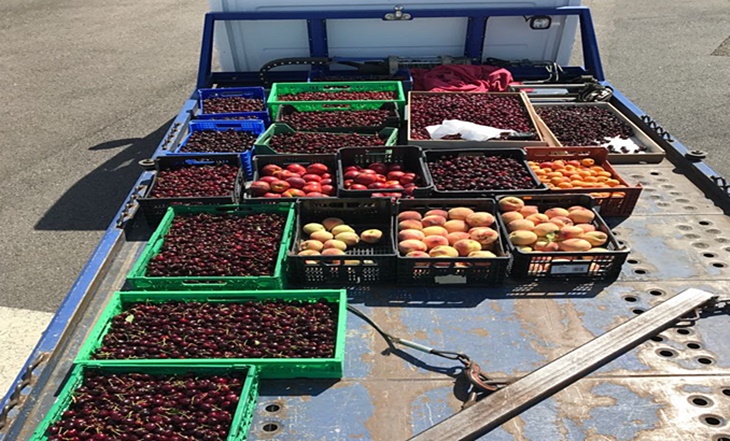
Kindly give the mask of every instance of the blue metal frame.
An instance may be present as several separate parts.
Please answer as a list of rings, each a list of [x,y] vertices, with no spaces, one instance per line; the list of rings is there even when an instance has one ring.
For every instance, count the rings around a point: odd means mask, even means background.
[[[546,15],[553,16],[579,16],[585,70],[600,81],[605,80],[590,11],[587,7],[561,7],[559,8],[510,8],[438,9],[407,9],[413,19],[424,18],[468,18],[468,22],[463,56],[481,60],[484,35],[489,17]],[[215,24],[221,21],[294,20],[306,20],[308,33],[310,53],[310,57],[327,57],[328,49],[326,19],[382,19],[384,15],[393,10],[374,9],[355,11],[326,11],[318,10],[287,12],[210,12],[205,16],[198,74],[197,88],[211,87],[213,75],[212,70],[213,40]],[[242,76],[247,73],[235,73]]]

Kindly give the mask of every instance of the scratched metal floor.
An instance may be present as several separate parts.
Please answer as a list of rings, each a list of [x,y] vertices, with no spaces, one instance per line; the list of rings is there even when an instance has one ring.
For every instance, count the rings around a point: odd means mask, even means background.
[[[730,232],[730,220],[666,161],[662,164],[616,167],[631,183],[640,182],[646,187],[633,216],[614,227],[618,237],[633,249],[618,281],[610,284],[508,284],[494,289],[366,289],[351,292],[351,302],[396,335],[439,348],[463,351],[472,356],[493,379],[514,379],[537,368],[620,323],[691,286],[718,293],[728,291],[730,275]],[[489,440],[639,440],[730,441],[730,340],[726,336],[730,317],[716,314],[685,327],[669,329],[480,439]],[[458,411],[464,396],[463,385],[450,378],[456,371],[456,364],[435,357],[412,352],[402,356],[384,354],[385,342],[368,326],[350,314],[348,322],[345,371],[342,381],[264,380],[249,440],[403,440]],[[88,314],[55,355],[60,368],[43,372],[34,391],[26,398],[36,406],[24,406],[21,417],[27,421],[18,439],[26,438],[47,409],[94,317]],[[97,312],[110,294],[122,286],[124,276],[145,243],[124,241],[86,309]]]

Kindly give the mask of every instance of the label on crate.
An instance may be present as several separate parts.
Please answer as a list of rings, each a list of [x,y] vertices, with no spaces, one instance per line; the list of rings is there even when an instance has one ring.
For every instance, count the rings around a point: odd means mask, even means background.
[[[562,275],[577,274],[587,274],[590,268],[590,263],[572,264],[564,263],[566,264],[552,264],[550,270],[550,274]]]
[[[467,280],[466,276],[452,275],[446,275],[442,276],[435,276],[433,281],[437,284],[466,284]]]

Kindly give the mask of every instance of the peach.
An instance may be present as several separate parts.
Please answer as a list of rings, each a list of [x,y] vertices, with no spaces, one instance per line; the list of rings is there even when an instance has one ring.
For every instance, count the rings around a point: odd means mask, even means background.
[[[441,216],[433,215],[429,216],[425,216],[421,221],[423,227],[436,226],[443,226],[446,222],[446,218]]]
[[[450,220],[442,225],[449,233],[460,232],[467,232],[469,229],[469,225],[463,220]]]
[[[465,220],[469,227],[489,227],[495,222],[495,218],[491,213],[485,212],[474,212],[468,216]]]
[[[320,255],[320,252],[316,250],[312,249],[306,249],[299,252],[298,255],[303,256],[307,256]]]
[[[456,242],[452,247],[457,251],[460,256],[468,256],[471,252],[481,251],[482,247],[480,243],[474,240],[470,239],[464,239]]]
[[[559,243],[553,242],[546,240],[538,240],[534,245],[534,250],[539,251],[550,252],[554,252],[559,250]]]
[[[536,225],[537,225],[548,222],[550,218],[547,215],[539,213],[535,213],[526,217],[525,219],[531,221]]]
[[[351,227],[347,225],[342,224],[336,226],[330,230],[331,233],[336,236],[341,233],[346,232],[356,233],[355,232],[355,230]]]
[[[505,212],[520,211],[525,205],[524,201],[516,197],[509,196],[503,198],[499,200],[498,204],[501,212]]]
[[[323,243],[319,241],[315,240],[306,240],[302,242],[301,241],[299,248],[301,250],[310,250],[321,251],[324,247]]]
[[[369,229],[362,232],[360,236],[361,240],[366,243],[370,244],[374,244],[380,241],[383,235],[383,231],[376,229]]]
[[[504,213],[501,215],[503,220],[505,224],[509,224],[511,222],[515,220],[520,220],[525,218],[520,213],[516,211],[511,211],[513,212],[508,212]]]
[[[448,235],[448,231],[444,228],[440,226],[429,226],[431,227],[427,227],[422,230],[425,236],[442,236],[446,237]]]
[[[418,230],[422,230],[423,226],[420,220],[419,220],[410,219],[399,222],[399,230],[413,229]]]
[[[434,248],[429,251],[429,255],[432,257],[458,257],[459,255],[458,251],[454,248],[446,245],[441,245],[443,246],[438,246]]]
[[[469,233],[465,232],[452,232],[454,233],[450,233],[446,236],[449,241],[449,245],[453,246],[455,242],[456,242],[463,239],[468,239],[471,237]]]
[[[489,251],[475,251],[470,253],[467,257],[482,258],[492,258],[497,257],[495,254]]]
[[[321,253],[321,255],[343,255],[347,254],[342,250],[337,248],[326,248],[328,249],[324,249]]]
[[[566,226],[570,226],[574,225],[574,223],[570,218],[562,216],[557,216],[550,219],[550,222],[555,224],[559,226],[560,227]]]
[[[589,242],[593,246],[597,246],[595,247],[601,246],[605,244],[608,238],[607,234],[603,232],[599,231],[594,231],[590,232],[587,232],[580,236],[580,238]]]
[[[559,243],[559,248],[561,251],[578,252],[582,252],[591,250],[592,246],[589,242],[583,239],[577,238],[571,238],[563,241]]]
[[[566,209],[559,207],[554,207],[549,209],[548,209],[543,213],[546,215],[550,218],[553,218],[557,216],[567,217],[569,213]]]
[[[531,221],[526,219],[521,219],[523,220],[518,220],[511,222],[507,224],[507,228],[509,232],[520,230],[533,231],[536,225]]]
[[[430,250],[438,246],[448,246],[449,244],[448,239],[443,236],[426,236],[422,241],[426,246]]]
[[[451,220],[464,220],[470,215],[474,213],[472,209],[464,207],[457,207],[449,210],[448,213],[448,218]]]
[[[344,242],[340,240],[335,239],[331,239],[324,243],[324,247],[325,249],[330,248],[336,248],[339,250],[345,251],[347,248],[347,244]]]
[[[410,251],[404,256],[407,257],[430,257],[428,253],[423,251]]]
[[[431,215],[441,216],[445,218],[448,218],[448,213],[446,210],[434,209],[426,212],[424,216],[433,216]]]
[[[343,232],[336,235],[335,238],[336,240],[344,242],[349,248],[358,244],[360,239],[356,233],[350,232]]]
[[[404,211],[398,214],[398,221],[411,220],[416,220],[420,221],[422,219],[422,215],[418,212],[414,211]]]
[[[399,242],[398,247],[399,251],[403,254],[407,254],[413,251],[417,251],[426,252],[428,249],[426,245],[422,241],[418,240],[414,240],[410,239],[412,240],[407,240]]]
[[[559,226],[555,224],[550,222],[546,222],[535,226],[533,230],[539,237],[544,237],[549,234],[553,234],[558,232],[560,228]]]
[[[572,206],[567,209],[567,210],[569,213],[577,210],[585,210],[589,209],[583,206],[575,205],[577,206]]]
[[[499,237],[499,233],[491,228],[487,227],[476,227],[471,229],[469,233],[471,239],[476,241],[485,246],[489,245],[497,241]]]
[[[310,234],[309,238],[323,243],[329,240],[334,238],[333,234],[329,232],[324,230],[319,230],[321,231],[316,231],[311,234]]]
[[[335,227],[339,225],[343,225],[345,223],[342,219],[334,217],[330,217],[322,221],[322,224],[326,230],[330,231]]]
[[[574,226],[563,226],[558,232],[558,236],[559,240],[573,239],[581,237],[584,233],[582,229],[578,227]]]
[[[539,213],[539,208],[535,205],[525,205],[518,211],[525,217],[526,217],[533,214]]]
[[[581,228],[586,233],[594,231],[596,231],[596,227],[591,224],[577,224],[574,226]]]
[[[538,238],[536,234],[532,231],[518,230],[519,231],[514,231],[509,234],[509,239],[511,243],[517,246],[528,246],[536,242]]]
[[[568,216],[574,223],[574,224],[589,223],[593,221],[595,217],[594,211],[585,209],[581,210],[576,209],[570,212]]]
[[[426,237],[421,230],[409,229],[399,231],[398,236],[399,241],[412,240],[422,240]]]
[[[309,234],[310,234],[316,231],[320,231],[325,230],[325,228],[322,224],[316,223],[308,223],[310,224],[306,224],[303,228],[304,233]]]

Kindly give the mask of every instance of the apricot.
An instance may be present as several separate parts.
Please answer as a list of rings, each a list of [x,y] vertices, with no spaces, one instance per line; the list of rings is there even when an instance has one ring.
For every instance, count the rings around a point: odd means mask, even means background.
[[[457,251],[460,256],[468,256],[471,252],[481,251],[482,247],[481,243],[471,239],[464,239],[454,243],[453,248]]]
[[[449,242],[449,245],[453,246],[457,241],[464,239],[468,239],[471,237],[469,233],[465,232],[452,232],[454,233],[450,233],[446,236]]]
[[[458,232],[465,232],[469,230],[469,225],[463,220],[449,220],[442,225],[449,233]]]
[[[398,237],[399,241],[412,240],[422,240],[426,237],[421,230],[411,229],[407,229],[399,232]]]
[[[524,201],[519,198],[511,196],[501,198],[498,203],[501,212],[505,212],[520,211],[525,205]]]
[[[510,232],[509,239],[512,244],[519,246],[528,246],[536,242],[538,238],[534,232],[530,231],[520,230]]]
[[[570,239],[564,240],[558,244],[561,251],[578,252],[583,252],[591,250],[592,246],[589,242],[583,239],[577,238]]]
[[[398,247],[400,253],[406,255],[413,251],[417,251],[426,252],[428,249],[426,245],[420,240],[416,240],[410,239],[412,240],[406,240],[399,242]]]
[[[523,220],[518,220],[511,222],[507,224],[507,228],[509,232],[520,230],[532,231],[535,227],[535,225],[532,221],[525,219],[521,219]]]
[[[400,221],[398,226],[399,230],[413,229],[418,230],[422,230],[423,226],[420,220],[410,219],[406,220]]]
[[[436,226],[443,226],[446,222],[447,221],[445,217],[440,216],[436,215],[425,216],[421,221],[423,227]]]
[[[501,215],[503,220],[505,224],[509,224],[511,222],[515,220],[519,220],[524,219],[524,216],[517,211],[513,211],[509,212],[506,212]]]
[[[445,210],[438,209],[434,209],[426,212],[424,216],[432,216],[432,215],[444,217],[444,218],[448,218],[448,212]]]
[[[448,239],[444,236],[426,236],[422,241],[426,246],[428,250],[430,250],[438,246],[448,246],[449,244]]]
[[[472,209],[465,207],[457,207],[449,210],[448,213],[448,218],[451,220],[464,220],[470,215],[474,213]]]
[[[495,222],[495,218],[491,213],[485,212],[474,212],[468,216],[465,220],[469,227],[489,227]]]
[[[449,233],[446,229],[440,226],[429,226],[431,227],[427,227],[422,230],[424,234],[426,237],[435,235],[438,236],[442,236],[446,237]]]
[[[421,213],[414,211],[404,211],[398,214],[398,221],[411,220],[416,220],[421,221],[422,217]]]
[[[598,247],[604,245],[608,239],[608,237],[606,233],[599,231],[590,231],[592,232],[587,232],[580,236],[580,238],[588,242],[593,246]]]
[[[429,255],[432,257],[448,257],[452,258],[454,257],[458,257],[459,255],[458,251],[454,248],[450,246],[446,245],[441,245],[443,246],[438,246],[434,248],[429,251]]]

